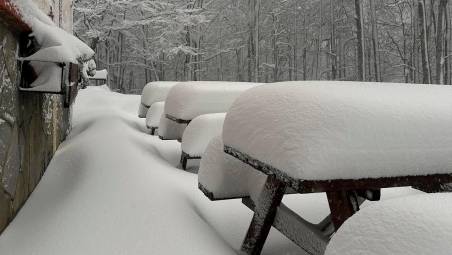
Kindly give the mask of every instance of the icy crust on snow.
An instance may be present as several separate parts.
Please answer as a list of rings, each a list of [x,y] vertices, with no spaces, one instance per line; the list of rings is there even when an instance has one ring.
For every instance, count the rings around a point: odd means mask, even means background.
[[[452,105],[452,88],[448,86],[427,85],[336,82],[318,81],[320,82],[297,82],[262,86],[249,90],[240,96],[231,107],[226,117],[223,129],[223,140],[225,144],[262,162],[270,165],[295,178],[310,180],[353,179],[450,173],[452,168]]]
[[[163,115],[161,115],[159,124],[158,133],[158,134],[161,139],[168,140],[176,140],[180,139],[184,129],[186,128],[186,124],[180,124],[170,120]]]
[[[221,136],[223,124],[226,114],[227,113],[216,113],[214,114],[207,114],[201,115],[193,119],[186,128],[183,133],[181,147],[183,151],[191,156],[202,156],[207,147],[207,146],[211,139],[217,136]]]
[[[199,82],[184,82],[179,84],[172,88],[167,97],[165,108],[165,113],[182,120],[191,120],[197,116],[210,113],[218,113],[227,112],[234,100],[245,91],[260,84],[254,83],[229,82],[197,81]]]
[[[147,84],[146,85],[143,89],[141,99],[141,103],[149,107],[150,106],[154,103],[156,102],[165,101],[168,94],[171,88],[175,85],[179,83],[180,82],[166,81],[161,81],[157,82],[151,82]]]
[[[155,102],[157,103],[153,103],[147,112],[146,117],[146,126],[149,128],[158,128],[159,126],[161,117],[163,113],[164,107],[165,102]]]
[[[88,46],[76,37],[60,28],[55,25],[50,18],[46,15],[30,0],[16,0],[12,2],[16,5],[24,20],[32,29],[32,34],[41,48],[38,51],[30,56],[23,59],[28,60],[58,62],[71,62],[77,64],[79,60],[84,61],[88,60],[94,55],[94,51]]]
[[[452,248],[452,221],[450,216],[452,209],[452,193],[425,194],[393,199],[375,203],[361,210],[344,223],[338,231],[333,237],[326,250],[326,255],[359,255],[363,254],[376,255],[384,255],[388,254],[397,255],[446,255],[451,254]]]
[[[201,160],[198,175],[198,182],[213,195],[214,199],[224,199],[250,196],[254,198],[257,198],[266,180],[266,176],[250,166],[227,154],[223,150],[224,146],[220,135],[212,139],[208,145],[204,155]]]

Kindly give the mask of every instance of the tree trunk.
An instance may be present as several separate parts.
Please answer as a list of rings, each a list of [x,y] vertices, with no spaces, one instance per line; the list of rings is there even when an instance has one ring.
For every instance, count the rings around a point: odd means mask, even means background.
[[[370,9],[372,29],[372,40],[373,60],[375,76],[375,81],[377,82],[381,81],[380,76],[379,63],[378,42],[377,27],[376,16],[376,12],[375,1],[377,0],[370,0]]]
[[[436,72],[435,83],[438,84],[444,84],[444,70],[443,66],[444,62],[444,54],[443,50],[444,42],[444,33],[443,28],[444,18],[447,6],[448,0],[440,0],[438,7],[438,19],[437,23],[436,42]]]
[[[355,0],[356,23],[357,31],[357,54],[358,76],[358,80],[365,81],[365,71],[364,66],[365,60],[364,43],[363,22],[362,8],[361,1],[359,0]]]
[[[431,82],[428,54],[427,41],[427,34],[426,19],[425,8],[423,0],[419,0],[418,3],[418,11],[419,27],[421,35],[421,51],[422,61],[423,83],[426,84],[430,84]]]

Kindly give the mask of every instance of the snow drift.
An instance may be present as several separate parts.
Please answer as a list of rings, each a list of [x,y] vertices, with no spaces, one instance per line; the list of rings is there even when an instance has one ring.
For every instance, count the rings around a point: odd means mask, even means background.
[[[390,254],[395,255],[428,255],[432,254],[441,255],[447,255],[451,253],[452,249],[452,222],[450,219],[450,214],[452,210],[452,193],[442,193],[440,194],[425,194],[394,199],[375,203],[359,211],[342,225],[342,226],[333,237],[326,250],[326,255],[359,255],[363,254],[382,255]]]

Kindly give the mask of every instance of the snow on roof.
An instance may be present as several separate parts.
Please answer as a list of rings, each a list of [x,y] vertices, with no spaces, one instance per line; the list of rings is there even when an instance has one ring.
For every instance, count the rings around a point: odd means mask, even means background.
[[[255,198],[257,197],[266,180],[266,176],[250,166],[223,152],[223,143],[221,137],[215,137],[209,143],[200,163],[200,167],[198,173],[198,182],[210,192],[211,192],[215,199],[220,199],[251,196]]]
[[[384,255],[388,254],[397,255],[413,255],[426,254],[446,255],[451,253],[452,247],[452,221],[449,214],[452,210],[452,193],[439,193],[437,194],[424,194],[398,198],[388,200],[374,203],[367,207],[363,208],[345,222],[333,237],[326,250],[326,255],[359,255],[363,254]]]
[[[227,112],[227,111],[233,102],[240,94],[249,89],[260,84],[254,83],[230,82],[223,82],[202,81],[198,82],[183,82],[173,87],[169,93],[166,101],[165,110],[165,114],[169,114],[174,117],[185,120],[190,120],[199,115],[211,113],[218,113]]]
[[[211,139],[217,136],[221,135],[222,131],[223,124],[226,114],[227,113],[216,113],[214,114],[207,114],[201,115],[193,119],[186,128],[183,134],[182,139],[181,147],[183,151],[191,156],[202,156],[207,146]]]
[[[30,56],[23,59],[28,60],[56,62],[68,62],[77,63],[88,60],[94,55],[94,51],[88,46],[76,37],[60,28],[55,25],[50,18],[46,15],[30,0],[15,0],[14,3],[23,17],[24,21],[32,28],[32,34],[41,48],[38,51]]]
[[[180,82],[172,81],[158,81],[156,82],[151,82],[147,84],[146,85],[143,89],[141,99],[141,103],[148,107],[154,103],[156,102],[165,101],[168,94],[171,88],[175,85],[179,83]]]
[[[286,173],[293,178],[312,180],[374,178],[396,176],[450,173],[452,168],[452,101],[452,87],[448,86],[427,85],[313,81],[296,83],[283,86],[277,84],[262,86],[249,90],[241,95],[232,106],[226,117],[223,129],[223,138],[225,144]]]
[[[146,117],[146,126],[149,128],[153,127],[153,128],[157,127],[158,129],[160,122],[160,120],[162,116],[164,110],[164,106],[165,102],[157,102],[152,104],[147,112]]]
[[[103,70],[96,70],[96,72],[94,76],[90,77],[89,78],[89,79],[100,80],[106,80],[108,75],[108,71],[105,69],[101,69]]]

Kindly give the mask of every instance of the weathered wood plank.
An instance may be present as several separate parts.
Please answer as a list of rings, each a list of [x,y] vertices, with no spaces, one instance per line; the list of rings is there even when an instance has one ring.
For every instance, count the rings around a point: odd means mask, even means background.
[[[280,204],[285,191],[286,186],[285,183],[279,180],[273,175],[269,175],[263,188],[255,208],[255,212],[247,233],[242,245],[241,250],[247,254],[253,255],[260,254],[272,225],[277,212],[277,208]]]

